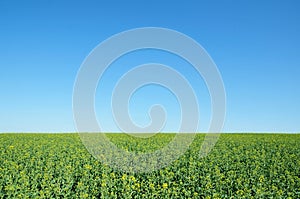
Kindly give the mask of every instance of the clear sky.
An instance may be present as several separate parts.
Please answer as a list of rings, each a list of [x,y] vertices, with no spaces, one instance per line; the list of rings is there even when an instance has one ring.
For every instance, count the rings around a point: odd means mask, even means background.
[[[0,132],[67,132],[75,130],[72,111],[72,97],[73,87],[77,72],[84,59],[95,46],[112,35],[129,29],[143,27],[162,27],[177,30],[193,38],[203,46],[213,59],[220,71],[225,85],[227,98],[227,115],[223,132],[252,131],[285,132],[300,132],[300,29],[300,2],[296,0],[268,1],[251,0],[219,1],[212,0],[198,1],[89,1],[27,0],[23,1],[0,0]],[[200,76],[196,77],[192,70],[186,69],[184,62],[177,57],[162,52],[150,51],[131,53],[119,61],[119,65],[133,66],[154,61],[167,64],[179,70],[190,80],[192,85],[200,85],[196,89],[201,102],[201,130],[205,131],[208,125],[210,114],[209,96]],[[176,99],[165,89],[150,86],[143,88],[133,96],[130,106],[133,118],[141,125],[147,124],[147,107],[154,103],[163,103],[171,115],[164,131],[170,131],[178,127],[179,117],[175,116],[179,113]],[[105,123],[107,132],[116,130],[108,113],[110,107],[100,103],[106,101],[113,82],[126,69],[118,67],[117,62],[106,74],[103,79],[105,89],[96,93],[96,106],[98,119]]]

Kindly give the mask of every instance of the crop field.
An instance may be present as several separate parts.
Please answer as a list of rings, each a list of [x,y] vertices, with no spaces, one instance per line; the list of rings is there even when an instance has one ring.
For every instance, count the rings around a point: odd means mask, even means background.
[[[300,198],[300,134],[222,134],[217,143],[209,155],[203,158],[198,158],[198,152],[205,135],[199,134],[185,154],[165,168],[148,173],[126,173],[114,170],[94,158],[89,153],[81,142],[79,134],[0,134],[0,198]],[[117,145],[123,149],[142,152],[156,149],[170,141],[174,134],[159,134],[149,139],[133,138],[123,134],[109,134],[110,139]]]

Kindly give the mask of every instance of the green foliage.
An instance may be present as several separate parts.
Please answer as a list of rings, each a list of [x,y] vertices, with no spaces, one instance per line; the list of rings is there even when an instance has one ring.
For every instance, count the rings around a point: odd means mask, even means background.
[[[287,198],[300,198],[300,135],[266,134],[222,134],[213,151],[206,157],[199,160],[198,155],[204,135],[198,135],[188,151],[177,160],[165,168],[151,173],[142,174],[124,173],[113,170],[92,157],[82,144],[77,134],[0,134],[0,198],[159,198]],[[170,134],[161,134],[148,139],[134,138],[119,134],[109,134],[110,140],[120,147],[129,151],[136,151],[140,152],[152,151],[168,143],[174,135]]]

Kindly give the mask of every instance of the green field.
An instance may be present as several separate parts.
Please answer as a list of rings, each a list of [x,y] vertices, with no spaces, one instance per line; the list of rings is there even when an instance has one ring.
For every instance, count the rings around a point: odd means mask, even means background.
[[[300,198],[300,134],[222,134],[211,153],[204,158],[199,159],[198,154],[204,135],[198,135],[187,152],[177,160],[165,168],[146,174],[123,173],[112,169],[93,158],[85,148],[77,134],[0,134],[0,198],[298,198]],[[141,152],[154,150],[167,143],[172,139],[173,134],[160,134],[148,139],[132,138],[123,134],[111,134],[108,135],[113,142],[120,147],[127,150]]]

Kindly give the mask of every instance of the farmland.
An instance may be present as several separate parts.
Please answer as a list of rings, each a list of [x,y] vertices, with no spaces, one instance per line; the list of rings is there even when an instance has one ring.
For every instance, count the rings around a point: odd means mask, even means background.
[[[0,134],[0,198],[159,198],[289,198],[300,198],[300,134],[222,134],[217,143],[209,155],[200,159],[198,154],[204,135],[198,134],[189,149],[185,154],[165,168],[148,173],[126,173],[115,170],[95,159],[89,153],[81,142],[78,134]],[[142,140],[119,134],[109,134],[110,139],[117,145],[126,150],[143,152],[152,151],[169,142],[174,134],[159,134],[151,138]]]

